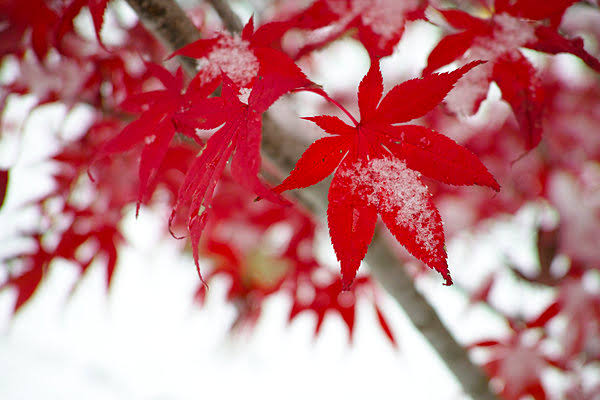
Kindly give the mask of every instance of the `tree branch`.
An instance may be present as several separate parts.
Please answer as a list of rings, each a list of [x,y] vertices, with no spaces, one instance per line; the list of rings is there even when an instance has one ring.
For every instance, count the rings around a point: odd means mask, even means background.
[[[391,296],[399,303],[419,331],[429,342],[461,385],[464,391],[474,399],[491,400],[499,399],[490,391],[488,379],[470,359],[467,352],[453,337],[443,324],[434,309],[417,290],[412,280],[403,268],[398,265],[398,261],[390,250],[381,236],[376,234],[367,254],[367,261],[374,275]],[[169,49],[174,50],[194,41],[199,38],[199,33],[180,7],[172,0],[127,0],[140,18],[143,24],[161,40]],[[266,115],[263,121],[263,137],[262,150],[268,161],[283,171],[291,170],[307,145],[291,135],[284,135],[285,131]],[[315,214],[321,216],[325,214],[327,202],[327,187],[323,185],[295,192],[301,204]],[[230,31],[237,32],[242,28],[239,19],[224,0],[208,0],[214,7]],[[195,70],[188,65],[186,70],[194,74]],[[184,61],[185,65],[190,61]]]

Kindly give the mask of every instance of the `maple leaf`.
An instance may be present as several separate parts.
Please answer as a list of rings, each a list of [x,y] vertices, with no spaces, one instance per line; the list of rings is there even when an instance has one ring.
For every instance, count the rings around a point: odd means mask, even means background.
[[[429,195],[427,187],[421,182],[421,174],[446,183],[457,185],[485,185],[499,191],[499,185],[475,155],[447,137],[419,125],[394,125],[422,116],[439,104],[461,76],[482,62],[473,62],[455,71],[407,81],[391,89],[382,100],[383,82],[378,61],[373,61],[369,71],[360,84],[358,92],[358,101],[361,118],[359,123],[346,111],[354,126],[348,125],[334,116],[307,117],[332,136],[319,139],[306,150],[291,173],[275,190],[279,192],[313,185],[336,170],[329,192],[328,222],[332,243],[337,257],[341,264],[343,284],[347,288],[351,283],[372,239],[378,214],[394,236],[414,256],[442,274],[448,285],[452,282],[448,271],[441,218]]]
[[[255,193],[260,197],[279,203],[287,202],[258,179],[261,162],[260,149],[262,125],[261,116],[273,102],[285,93],[302,88],[310,88],[315,86],[289,57],[276,50],[257,47],[252,50],[260,64],[256,79],[251,79],[252,87],[239,87],[224,71],[221,77],[223,84],[221,97],[215,99],[220,101],[193,106],[183,115],[204,119],[206,128],[219,128],[209,139],[202,152],[192,164],[180,189],[170,220],[172,222],[177,211],[186,205],[188,206],[188,224],[195,263],[199,272],[198,253],[198,244],[206,222],[214,189],[231,155],[231,173],[234,179],[247,189]],[[244,30],[243,35],[248,35],[252,22],[250,21]],[[261,37],[258,30],[252,37],[257,40]]]
[[[583,42],[579,38],[567,39],[557,31],[556,21],[560,20],[565,11],[575,1],[569,0],[548,2],[542,6],[537,2],[526,0],[511,2],[504,0],[496,0],[495,5],[495,13],[488,19],[477,18],[464,11],[458,10],[438,10],[450,26],[459,31],[445,36],[431,52],[423,74],[428,74],[456,60],[487,60],[488,64],[468,74],[447,98],[448,107],[456,113],[470,115],[475,113],[487,95],[489,83],[494,80],[501,89],[503,99],[510,105],[526,139],[526,151],[534,148],[540,142],[542,135],[541,122],[544,106],[544,101],[541,83],[534,67],[521,53],[519,49],[524,47],[553,54],[567,52],[579,57],[592,68],[600,72],[600,62],[583,49]],[[554,24],[547,26],[543,21],[549,18]]]

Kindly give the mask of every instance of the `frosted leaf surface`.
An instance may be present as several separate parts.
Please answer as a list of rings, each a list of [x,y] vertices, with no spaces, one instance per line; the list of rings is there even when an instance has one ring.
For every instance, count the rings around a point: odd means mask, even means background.
[[[358,162],[353,164],[353,168],[341,172],[342,176],[348,178],[351,182],[349,189],[377,208],[379,213],[396,213],[395,223],[399,225],[405,227],[410,231],[415,233],[415,241],[428,252],[435,252],[435,246],[440,240],[435,229],[438,223],[431,205],[428,189],[420,180],[420,173],[408,168],[402,160],[386,158],[371,159],[366,165]]]
[[[258,74],[259,68],[259,63],[257,58],[249,47],[249,43],[243,40],[239,37],[234,37],[223,35],[206,58],[200,59],[199,63],[201,66],[200,74],[202,82],[207,82],[215,78],[223,72],[238,86],[244,87],[250,85],[254,77]]]

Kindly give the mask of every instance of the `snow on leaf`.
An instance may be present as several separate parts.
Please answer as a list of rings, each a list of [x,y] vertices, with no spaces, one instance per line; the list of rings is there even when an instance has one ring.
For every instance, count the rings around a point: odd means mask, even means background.
[[[199,59],[199,66],[198,79],[204,84],[220,79],[223,74],[233,81],[235,85],[243,88],[252,86],[261,66],[261,62],[256,52],[262,49],[262,66],[264,70],[266,60],[275,63],[269,73],[276,75],[276,66],[283,68],[281,78],[289,78],[291,73],[300,74],[305,77],[291,59],[280,52],[273,51],[269,54],[264,54],[272,43],[278,39],[288,28],[286,23],[274,22],[263,25],[253,32],[253,20],[252,17],[243,29],[242,36],[234,36],[224,33],[217,33],[215,37],[207,39],[201,39],[185,46],[173,53],[170,57],[181,55]]]
[[[419,173],[408,168],[403,160],[389,158],[376,158],[371,160],[366,164],[355,163],[351,169],[341,170],[340,175],[350,180],[347,189],[357,194],[377,210],[386,226],[399,242],[414,256],[442,274],[448,286],[452,283],[448,270],[444,245],[444,236],[441,218],[430,197],[427,187],[421,182]]]
[[[474,26],[456,35],[461,35],[470,43],[468,53],[463,50],[465,43],[453,42],[456,46],[454,55],[464,54],[466,60],[487,60],[488,64],[468,73],[456,86],[455,90],[446,98],[446,103],[453,112],[459,115],[470,115],[476,112],[482,100],[486,97],[490,81],[495,80],[494,69],[495,62],[502,57],[517,52],[518,48],[531,43],[535,38],[535,28],[528,22],[507,14],[503,13],[494,15],[489,21],[489,29],[483,29],[479,26]],[[436,55],[443,50],[446,54],[452,51],[445,48],[449,43],[441,41],[431,54]],[[424,69],[428,72],[445,65],[431,55],[433,64]],[[447,62],[455,61],[458,57],[448,57]],[[484,23],[484,20],[477,20]]]

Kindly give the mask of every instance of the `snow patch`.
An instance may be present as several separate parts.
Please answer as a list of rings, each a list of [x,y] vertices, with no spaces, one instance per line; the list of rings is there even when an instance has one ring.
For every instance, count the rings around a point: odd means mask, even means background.
[[[379,158],[370,160],[367,164],[356,162],[351,168],[340,172],[342,178],[350,178],[350,190],[364,198],[369,204],[375,206],[379,213],[396,213],[396,224],[406,227],[415,234],[415,241],[426,251],[432,254],[435,250],[435,245],[440,242],[436,230],[437,222],[434,211],[431,206],[428,188],[421,181],[419,172],[409,169],[403,161],[390,158]]]
[[[249,43],[243,40],[239,37],[224,36],[221,38],[207,57],[199,61],[201,70],[200,72],[202,82],[207,82],[217,77],[222,72],[226,74],[236,85],[243,87],[248,86],[259,72],[259,63],[257,58],[249,47]]]
[[[239,91],[238,96],[239,101],[247,105],[248,105],[249,97],[252,90],[251,88],[246,88],[242,87]]]

